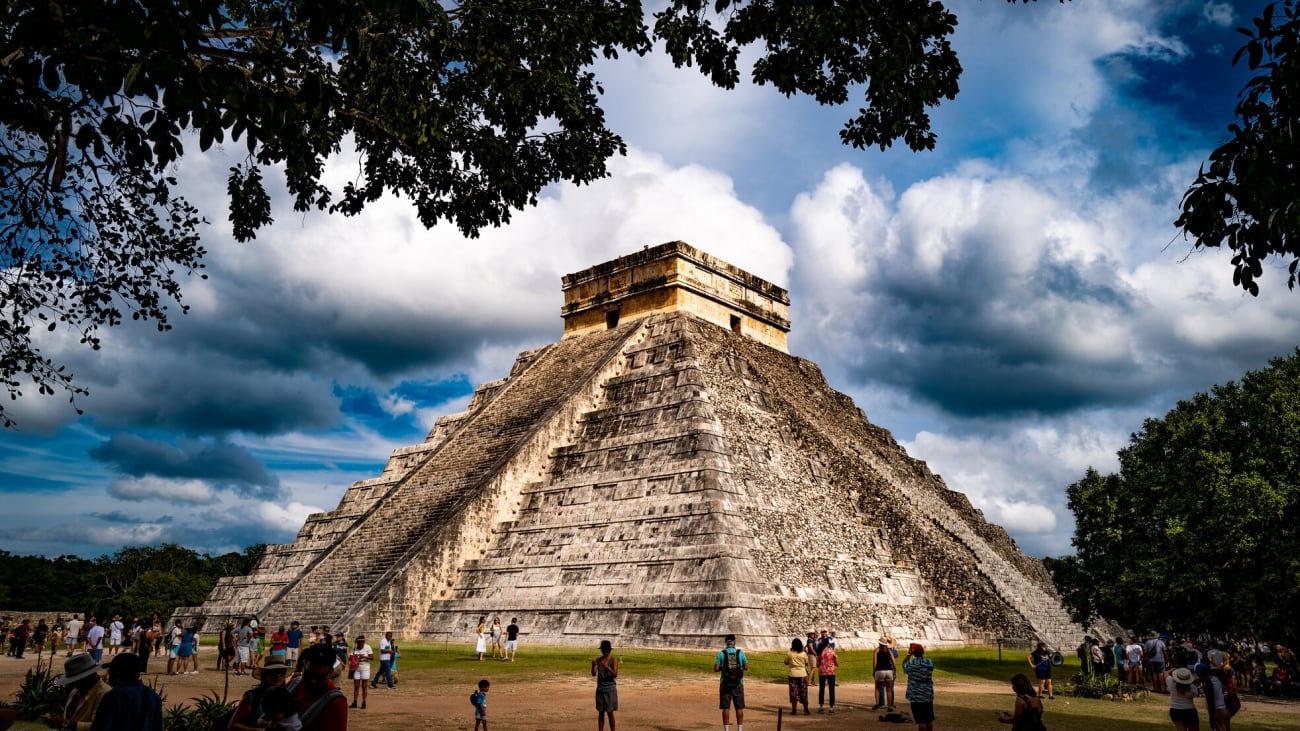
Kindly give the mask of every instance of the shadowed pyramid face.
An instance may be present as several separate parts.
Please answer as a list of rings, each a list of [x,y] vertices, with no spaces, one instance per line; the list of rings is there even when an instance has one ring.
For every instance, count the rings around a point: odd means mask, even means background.
[[[785,353],[784,291],[676,241],[565,278],[566,334],[559,342],[521,354],[508,377],[479,387],[465,412],[441,418],[425,442],[395,451],[381,476],[352,485],[335,511],[311,516],[293,546],[272,546],[251,575],[220,584],[199,612],[211,622],[252,610],[274,623],[290,618],[406,636],[471,642],[481,617],[508,612],[526,642],[587,645],[593,636],[614,637],[621,646],[717,646],[731,632],[746,649],[783,648],[812,629],[833,630],[839,647],[873,649],[880,635],[934,646],[990,637],[1043,637],[1054,643],[1078,636],[1037,561],[1023,556],[1008,537],[864,416],[850,398],[829,388],[816,365]],[[587,320],[602,292],[621,308],[615,322]]]

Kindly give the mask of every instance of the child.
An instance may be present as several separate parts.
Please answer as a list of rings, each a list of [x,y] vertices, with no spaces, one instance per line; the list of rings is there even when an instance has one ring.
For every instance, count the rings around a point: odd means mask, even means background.
[[[479,731],[480,727],[484,731],[488,731],[487,712],[486,705],[488,692],[490,684],[487,679],[481,679],[478,684],[478,690],[471,695],[471,701],[475,709],[475,724],[474,731]]]
[[[291,693],[283,686],[271,687],[264,693],[261,703],[263,715],[258,723],[270,731],[300,731],[302,727],[301,721],[295,709]]]

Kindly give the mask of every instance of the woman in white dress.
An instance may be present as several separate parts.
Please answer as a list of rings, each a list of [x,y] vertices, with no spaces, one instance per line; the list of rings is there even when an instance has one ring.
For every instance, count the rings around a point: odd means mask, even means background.
[[[480,618],[477,629],[476,651],[479,661],[482,661],[487,648],[487,638],[486,615]]]

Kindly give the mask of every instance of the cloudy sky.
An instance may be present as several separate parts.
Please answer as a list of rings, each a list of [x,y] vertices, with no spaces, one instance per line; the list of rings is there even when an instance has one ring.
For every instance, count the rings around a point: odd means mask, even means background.
[[[1181,195],[1209,150],[1222,140],[1244,72],[1229,65],[1244,26],[1263,3],[1131,1],[1016,4],[953,2],[961,21],[954,39],[964,70],[959,97],[935,111],[936,151],[856,151],[839,145],[837,131],[853,109],[824,108],[756,86],[725,93],[656,56],[600,66],[609,121],[630,145],[608,179],[586,187],[555,186],[509,225],[468,242],[451,227],[424,230],[403,200],[384,200],[353,220],[277,209],[276,223],[248,244],[235,244],[224,221],[224,177],[241,150],[188,156],[179,171],[189,195],[206,213],[207,278],[186,283],[188,314],[167,334],[129,325],[104,332],[104,350],[91,354],[61,331],[44,343],[91,391],[79,418],[61,397],[26,397],[9,407],[20,427],[0,434],[0,549],[18,553],[99,555],[124,546],[170,541],[212,553],[292,539],[307,513],[333,508],[350,482],[377,475],[391,449],[421,441],[437,416],[461,410],[474,384],[505,376],[517,352],[559,339],[562,275],[654,244],[681,239],[791,290],[791,352],[819,362],[831,382],[1037,556],[1069,553],[1072,524],[1064,489],[1090,465],[1109,472],[1129,434],[1182,399],[1295,350],[1300,326],[1281,266],[1266,271],[1258,299],[1234,289],[1226,254],[1192,253],[1173,228]],[[342,154],[329,173],[336,185],[351,175],[355,160]]]

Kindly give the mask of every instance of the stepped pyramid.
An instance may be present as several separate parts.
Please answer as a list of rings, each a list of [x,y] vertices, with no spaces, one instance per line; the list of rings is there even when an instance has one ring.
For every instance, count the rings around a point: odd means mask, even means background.
[[[202,606],[177,609],[178,616],[202,619],[210,632],[227,619],[254,613],[272,626],[288,621],[467,643],[480,616],[517,617],[527,642],[587,645],[606,637],[623,646],[717,646],[718,636],[733,631],[747,648],[777,648],[813,629],[830,628],[846,646],[873,646],[880,633],[945,646],[989,641],[996,637],[1037,638],[1071,648],[1086,630],[1071,623],[1040,562],[1022,554],[1011,538],[865,416],[850,398],[830,388],[815,363],[786,353],[788,298],[786,291],[681,242],[671,242],[563,277],[565,333],[559,342],[520,354],[508,377],[479,386],[465,412],[441,418],[423,443],[395,450],[380,476],[352,484],[334,511],[311,515],[292,545],[271,546],[249,576],[222,578]]]

